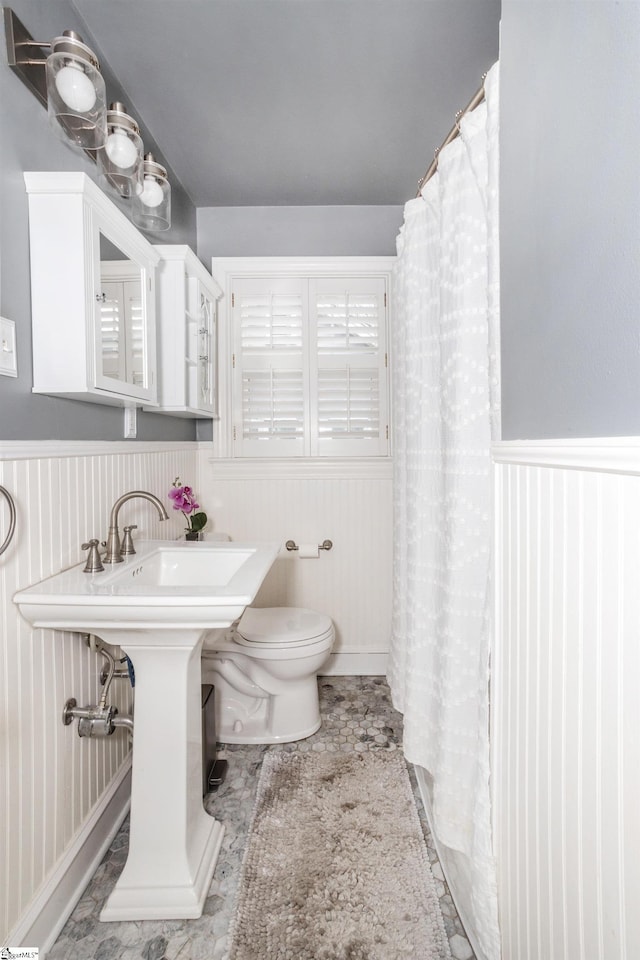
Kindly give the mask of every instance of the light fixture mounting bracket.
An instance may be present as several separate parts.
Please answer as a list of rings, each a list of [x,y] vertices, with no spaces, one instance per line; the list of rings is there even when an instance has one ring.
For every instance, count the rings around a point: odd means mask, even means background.
[[[43,54],[42,59],[33,59],[28,54],[29,48],[38,48],[42,49],[50,47],[50,43],[34,41],[32,37],[10,7],[3,7],[3,13],[7,50],[8,65],[20,78],[46,109],[47,103],[46,75],[44,68],[47,56]]]

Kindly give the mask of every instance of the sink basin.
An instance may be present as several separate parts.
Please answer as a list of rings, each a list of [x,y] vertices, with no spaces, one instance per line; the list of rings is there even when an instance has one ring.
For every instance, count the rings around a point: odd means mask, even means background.
[[[148,587],[167,587],[202,588],[205,592],[214,587],[227,587],[232,579],[243,567],[243,576],[247,575],[250,569],[247,562],[255,560],[257,551],[251,548],[227,547],[202,547],[186,543],[173,547],[154,550],[125,570],[117,570],[109,576],[109,586],[115,585],[119,593],[133,595]]]
[[[274,543],[251,544],[219,541],[150,541],[136,541],[137,553],[111,568],[96,574],[84,574],[82,564],[62,572],[16,594],[14,598],[24,615],[34,626],[99,632],[99,628],[116,621],[120,628],[150,626],[160,630],[183,626],[210,628],[228,626],[240,617],[245,607],[251,603],[278,553],[278,545]]]

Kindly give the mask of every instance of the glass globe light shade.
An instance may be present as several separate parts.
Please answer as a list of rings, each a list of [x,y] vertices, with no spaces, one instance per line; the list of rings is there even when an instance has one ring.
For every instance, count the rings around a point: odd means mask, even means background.
[[[98,151],[97,160],[100,181],[110,190],[114,192],[122,199],[132,199],[142,190],[143,156],[143,145],[137,122],[128,114],[124,105],[119,101],[111,104],[107,112],[107,135],[104,148]]]
[[[105,146],[106,153],[109,159],[115,166],[125,169],[131,167],[135,164],[138,157],[138,151],[135,144],[127,135],[123,130],[115,129],[108,135]]]
[[[164,196],[162,188],[153,176],[146,175],[144,178],[144,184],[143,189],[140,194],[140,200],[145,206],[154,208],[158,206],[163,202]]]
[[[147,153],[144,157],[143,170],[143,181],[139,184],[133,199],[132,219],[134,223],[142,229],[153,233],[162,232],[169,229],[171,225],[171,189],[167,176],[166,168],[157,162],[152,153]]]
[[[50,122],[57,135],[84,150],[97,150],[104,146],[107,134],[106,117],[106,93],[104,81],[100,73],[98,60],[90,49],[74,31],[65,31],[63,35],[51,41],[51,52],[46,61],[45,70],[47,94],[47,109]]]
[[[94,107],[96,100],[96,92],[93,84],[80,65],[71,61],[56,74],[55,84],[60,96],[67,106],[78,113],[87,113]]]

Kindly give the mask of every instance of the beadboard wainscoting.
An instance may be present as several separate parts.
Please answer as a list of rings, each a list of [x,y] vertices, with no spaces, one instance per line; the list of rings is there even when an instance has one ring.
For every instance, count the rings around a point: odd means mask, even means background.
[[[8,490],[16,504],[17,520],[14,538],[0,560],[0,780],[0,943],[41,947],[41,955],[52,944],[128,809],[130,749],[125,729],[102,741],[77,737],[77,724],[62,725],[62,708],[67,699],[74,696],[80,705],[99,702],[99,675],[104,662],[79,634],[30,628],[11,599],[17,591],[83,560],[81,544],[92,537],[105,539],[110,509],[120,495],[135,488],[151,491],[163,499],[177,474],[186,482],[198,483],[198,445],[194,443],[38,443],[0,443],[0,484]],[[169,523],[160,524],[155,510],[143,500],[127,502],[120,515],[121,523],[137,523],[136,537],[178,537],[184,524],[173,515]],[[109,699],[124,714],[132,710],[131,688],[125,680],[114,681]],[[0,543],[8,530],[8,513],[3,499],[0,503]]]
[[[256,606],[294,606],[312,608],[331,616],[337,632],[334,651],[323,673],[342,675],[385,674],[390,632],[391,608],[392,519],[391,468],[390,460],[334,461],[321,459],[297,462],[210,460],[200,494],[215,518],[216,530],[227,533],[235,540],[252,539],[278,541],[282,550],[256,599]],[[317,558],[301,559],[296,551],[287,552],[285,542],[292,539],[298,544],[320,544],[328,538],[333,544],[331,551],[320,550]]]
[[[640,438],[495,444],[494,449],[496,505],[496,631],[492,680],[492,751],[495,838],[504,960],[632,960],[640,955],[640,817]]]

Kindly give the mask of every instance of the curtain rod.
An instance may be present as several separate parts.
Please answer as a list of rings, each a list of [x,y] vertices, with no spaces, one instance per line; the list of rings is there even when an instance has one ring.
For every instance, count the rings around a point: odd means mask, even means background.
[[[442,143],[434,152],[434,158],[424,175],[419,182],[416,198],[421,195],[421,191],[430,178],[434,175],[437,169],[439,153],[446,146],[458,136],[460,131],[460,121],[465,115],[475,109],[485,99],[484,82],[487,76],[486,73],[482,76],[482,84],[464,109],[457,112],[455,123]]]

